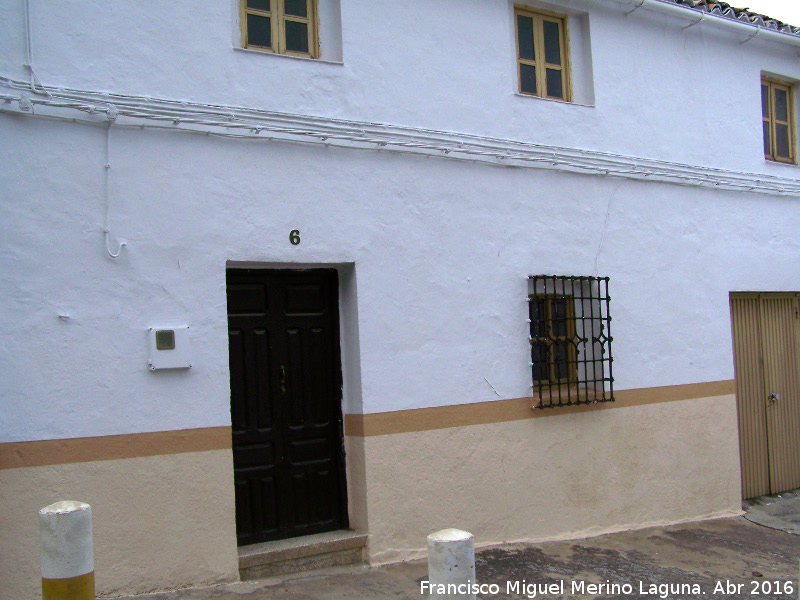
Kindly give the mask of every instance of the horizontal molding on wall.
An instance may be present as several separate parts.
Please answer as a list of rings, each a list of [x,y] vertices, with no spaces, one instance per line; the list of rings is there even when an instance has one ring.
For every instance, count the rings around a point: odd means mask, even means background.
[[[358,415],[351,414],[345,415],[345,435],[356,437],[386,435],[520,420],[628,407],[683,400],[730,395],[735,394],[735,380],[614,391],[615,402],[592,405],[539,409],[532,408],[535,401],[531,397],[501,400]]]
[[[91,437],[0,443],[0,470],[62,464],[112,460],[205,451],[230,449],[232,445],[230,426],[204,428]]]
[[[735,394],[735,382],[731,380],[713,382],[615,391],[616,402],[547,409],[533,409],[533,398],[521,398],[359,415],[345,414],[345,434],[354,437],[373,436],[511,421],[699,398]],[[0,470],[62,464],[101,461],[228,449],[232,447],[231,426],[214,427],[91,437],[0,443]]]
[[[0,76],[0,112],[40,116],[121,128],[157,129],[267,141],[281,141],[414,154],[516,167],[545,169],[721,190],[752,192],[779,196],[800,197],[800,179],[775,176],[635,157],[583,149],[540,144],[453,132],[237,107],[72,89],[40,86],[33,91],[30,83]]]

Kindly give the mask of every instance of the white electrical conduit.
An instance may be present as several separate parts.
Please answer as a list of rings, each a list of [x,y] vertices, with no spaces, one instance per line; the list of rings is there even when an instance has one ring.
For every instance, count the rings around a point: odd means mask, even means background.
[[[212,136],[325,144],[353,148],[373,148],[380,151],[446,156],[453,158],[514,166],[530,166],[718,189],[741,190],[781,195],[800,196],[800,181],[763,174],[748,173],[655,160],[575,148],[557,147],[475,135],[368,122],[359,122],[246,108],[93,92],[51,87],[49,97],[27,97],[23,91],[31,91],[26,83],[0,76],[0,90],[20,90],[19,94],[0,92],[0,111],[35,114],[41,117],[85,122],[118,128],[161,129]],[[79,116],[70,116],[65,111],[74,110]]]
[[[767,28],[751,21],[746,22],[703,11],[695,10],[687,6],[675,4],[661,0],[613,0],[617,3],[634,7],[628,14],[640,8],[651,10],[692,21],[691,26],[701,23],[727,28],[749,36],[739,43],[744,43],[758,37],[800,48],[800,35],[789,33]]]
[[[121,240],[115,253],[109,248],[110,236],[108,225],[110,206],[110,136],[112,122],[117,127],[180,130],[214,136],[270,140],[319,141],[340,146],[362,147],[366,143],[381,151],[420,154],[439,153],[463,160],[475,161],[496,160],[506,164],[537,163],[542,166],[578,172],[742,191],[755,190],[774,194],[798,196],[797,186],[787,187],[774,178],[755,175],[755,186],[746,174],[710,168],[688,170],[691,166],[659,161],[640,161],[628,156],[569,148],[552,147],[466,134],[450,134],[442,131],[287,114],[229,106],[189,104],[185,102],[64,89],[53,89],[53,96],[36,76],[32,62],[32,37],[29,0],[23,0],[25,13],[26,67],[31,74],[28,84],[0,76],[0,84],[12,90],[29,91],[48,98],[30,98],[23,93],[16,95],[0,93],[0,100],[8,104],[16,102],[20,111],[33,114],[35,105],[56,109],[68,109],[91,115],[105,115],[106,121],[104,178],[105,212],[104,226],[105,250],[111,258],[117,258],[127,243]],[[800,47],[800,36],[765,28],[755,23],[738,21],[659,0],[614,0],[618,3],[634,7],[627,15],[643,7],[692,21],[684,30],[704,22],[749,33],[743,44],[759,35],[774,41]],[[145,122],[137,124],[118,122],[120,116]],[[50,118],[66,118],[47,114]]]
[[[110,257],[115,259],[119,257],[123,247],[127,245],[125,241],[121,241],[118,245],[117,253],[113,253],[109,247],[110,235],[108,224],[110,209],[110,173],[111,167],[110,160],[111,128],[111,123],[109,122],[106,128],[105,145],[104,182],[105,212],[104,225],[103,225],[105,240],[105,248],[107,253]]]
[[[30,86],[32,90],[35,88],[35,82],[32,67],[32,41],[30,17],[29,0],[24,0],[25,22],[26,46],[26,61],[24,66],[30,70]]]
[[[40,81],[34,71],[32,57],[32,32],[30,15],[29,0],[24,0],[26,51],[26,62],[22,65],[30,71],[30,90],[36,93],[47,95],[49,97],[50,95]],[[38,83],[39,89],[36,88]]]

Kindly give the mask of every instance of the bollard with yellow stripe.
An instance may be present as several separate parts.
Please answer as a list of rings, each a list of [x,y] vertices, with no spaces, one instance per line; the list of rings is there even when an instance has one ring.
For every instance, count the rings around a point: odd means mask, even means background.
[[[92,530],[90,505],[82,502],[74,501],[60,501],[39,510],[41,553],[42,600],[95,600]]]

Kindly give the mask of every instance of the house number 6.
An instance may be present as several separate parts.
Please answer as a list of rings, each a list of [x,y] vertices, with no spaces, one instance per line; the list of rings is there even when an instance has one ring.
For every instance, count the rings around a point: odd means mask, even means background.
[[[292,245],[299,245],[301,240],[300,239],[300,231],[295,229],[290,232],[289,236],[289,240]]]

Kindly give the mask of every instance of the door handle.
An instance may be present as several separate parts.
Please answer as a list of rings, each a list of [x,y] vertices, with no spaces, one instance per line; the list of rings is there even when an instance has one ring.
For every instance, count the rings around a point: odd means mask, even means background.
[[[286,377],[285,367],[282,364],[280,367],[280,381],[281,393],[286,393],[285,383]]]

